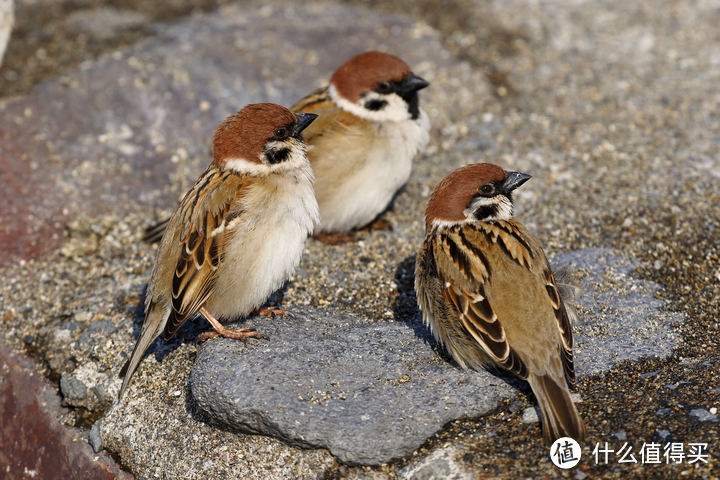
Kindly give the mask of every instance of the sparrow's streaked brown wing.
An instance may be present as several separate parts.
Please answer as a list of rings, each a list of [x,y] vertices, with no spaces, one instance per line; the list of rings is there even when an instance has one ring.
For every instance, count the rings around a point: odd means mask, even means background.
[[[546,286],[554,311],[556,320],[561,334],[562,342],[562,359],[563,369],[566,377],[571,386],[574,387],[576,378],[574,368],[573,351],[574,343],[572,331],[572,324],[562,298],[559,293],[558,287],[552,272],[549,268],[544,271]]]
[[[141,241],[146,242],[144,243],[152,244],[160,241],[166,230],[169,218],[150,226],[145,229],[142,238],[141,236]]]
[[[433,252],[438,269],[438,277],[441,283],[444,298],[460,312],[460,319],[468,333],[478,342],[489,357],[498,364],[523,379],[527,379],[529,369],[514,349],[508,343],[505,331],[486,295],[485,286],[492,274],[492,268],[480,246],[492,241],[490,236],[495,233],[497,238],[503,238],[499,232],[487,232],[472,225],[467,225],[442,232],[435,236]],[[517,251],[517,258],[525,259],[525,253]],[[517,250],[516,245],[505,245],[508,250]]]
[[[329,128],[333,126],[337,120],[336,113],[341,112],[330,99],[327,91],[328,87],[323,87],[307,95],[297,102],[290,110],[296,113],[312,113],[320,115],[312,124],[304,129],[302,134],[305,141],[309,146],[313,140],[327,132]],[[150,226],[145,229],[141,240],[146,243],[150,244],[159,242],[167,229],[169,219],[166,219]],[[313,156],[309,154],[309,158],[312,164]],[[337,122],[342,126],[342,118]]]
[[[466,329],[495,361],[522,378],[527,377],[527,368],[517,354],[507,343],[506,335],[484,288],[493,273],[491,263],[485,254],[493,247],[500,247],[518,264],[530,270],[541,268],[549,301],[553,309],[562,341],[562,366],[568,382],[573,386],[575,381],[572,326],[552,273],[539,247],[521,223],[512,221],[506,222],[487,222],[465,225],[436,235],[434,254],[445,298],[455,306],[461,314],[461,319]]]
[[[201,307],[211,293],[217,269],[223,260],[224,249],[234,232],[231,222],[241,214],[234,202],[244,194],[243,177],[228,172],[222,173],[212,164],[202,175],[183,199],[177,211],[163,226],[168,232],[162,240],[148,290],[146,313],[141,331],[130,356],[119,373],[123,381],[119,396],[123,395],[146,350],[161,332],[166,314],[168,318],[164,326],[164,336],[168,340],[187,319]],[[226,182],[229,188],[216,188],[219,182]],[[194,211],[198,215],[192,220]]]
[[[529,268],[542,268],[547,292],[562,339],[562,365],[567,380],[574,388],[575,382],[573,351],[574,343],[572,329],[572,323],[566,306],[560,293],[555,277],[552,272],[539,244],[521,223],[514,219],[507,222],[497,222],[493,225],[505,231],[499,235],[507,249],[508,244],[515,244],[517,249],[523,251],[512,255],[517,260],[519,256],[523,256],[523,261],[518,261],[522,264],[524,260]]]
[[[295,113],[313,113],[318,109],[332,107],[333,103],[330,99],[327,86],[320,88],[307,95],[295,103],[295,104],[289,109]]]
[[[299,100],[291,109],[294,113],[312,113],[320,116],[314,122],[303,131],[303,137],[307,144],[310,144],[316,137],[321,135],[328,127],[326,115],[338,109],[330,99],[328,92],[328,87],[323,87],[313,92]]]
[[[349,146],[347,142],[352,142],[352,136],[363,138],[370,126],[368,122],[338,107],[331,101],[327,92],[327,87],[316,91],[296,103],[291,110],[296,113],[312,113],[318,115],[317,119],[303,131],[303,137],[310,148],[307,156],[314,167],[317,159],[313,152],[313,147],[327,148],[327,145],[319,146],[322,141],[320,137],[341,133],[345,141],[334,148],[342,148],[344,152],[354,153],[354,146]]]
[[[221,172],[212,165],[199,179],[192,190],[186,195],[177,214],[181,227],[179,238],[181,250],[176,266],[172,283],[171,311],[163,334],[168,340],[190,316],[197,312],[211,294],[216,278],[216,273],[224,257],[225,247],[234,233],[233,223],[243,212],[237,208],[236,201],[245,194],[244,177],[228,172]],[[217,188],[216,183],[224,183],[223,188]]]

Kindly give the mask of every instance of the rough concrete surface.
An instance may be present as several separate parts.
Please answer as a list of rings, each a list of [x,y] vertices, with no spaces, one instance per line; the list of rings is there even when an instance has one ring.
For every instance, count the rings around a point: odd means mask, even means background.
[[[657,295],[662,292],[662,287],[654,282],[633,278],[632,273],[637,267],[637,262],[623,257],[616,252],[606,249],[587,249],[555,255],[550,263],[554,266],[564,266],[572,271],[581,290],[575,309],[579,316],[578,321],[574,326],[576,369],[577,376],[599,375],[611,369],[624,360],[634,360],[645,357],[665,358],[678,343],[679,336],[673,331],[673,324],[682,321],[685,316],[681,313],[667,311],[668,303]]]
[[[450,478],[717,478],[719,385],[720,285],[720,96],[720,6],[715,0],[700,2],[602,0],[595,2],[357,0],[308,4],[195,1],[23,0],[16,3],[16,24],[0,72],[0,339],[13,350],[34,357],[38,370],[64,395],[59,421],[89,433],[138,478],[429,478],[445,474]],[[411,179],[385,216],[393,231],[358,231],[359,242],[332,248],[309,239],[300,269],[271,303],[355,315],[367,325],[412,322],[418,317],[412,285],[415,252],[422,239],[422,213],[432,188],[454,168],[485,160],[534,175],[516,194],[516,214],[554,256],[596,248],[613,250],[615,267],[599,270],[591,258],[579,270],[578,281],[600,275],[579,301],[581,317],[610,322],[611,328],[579,322],[577,358],[634,334],[624,347],[636,355],[626,361],[609,353],[587,369],[577,388],[589,434],[579,466],[563,473],[551,464],[537,423],[523,423],[523,412],[536,403],[529,391],[503,399],[485,416],[452,420],[404,459],[370,468],[345,465],[327,450],[295,447],[271,437],[232,432],[213,421],[193,402],[186,384],[196,357],[195,336],[209,327],[203,320],[186,325],[170,342],[157,342],[141,365],[122,404],[113,403],[118,389],[117,371],[129,353],[142,319],[142,300],[155,249],[139,242],[142,228],[167,214],[209,160],[209,135],[224,116],[253,100],[289,103],[321,83],[353,52],[379,47],[400,55],[433,85],[421,92],[421,102],[433,124],[428,150],[416,160]],[[638,452],[644,442],[708,443],[709,463],[658,465],[595,462],[591,452],[598,441],[617,451],[625,441]],[[659,312],[635,332],[624,323],[637,321],[635,298]],[[109,8],[118,9],[122,22],[109,23],[105,40],[93,35]]]

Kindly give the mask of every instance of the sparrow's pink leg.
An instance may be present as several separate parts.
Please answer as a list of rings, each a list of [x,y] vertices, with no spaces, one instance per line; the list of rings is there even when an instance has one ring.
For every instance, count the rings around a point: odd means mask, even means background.
[[[244,341],[249,337],[260,337],[260,333],[256,330],[248,328],[243,328],[235,330],[225,328],[204,306],[200,308],[200,313],[209,321],[216,331],[214,332],[207,332],[199,335],[198,340],[201,342],[211,338],[222,337],[241,340]]]

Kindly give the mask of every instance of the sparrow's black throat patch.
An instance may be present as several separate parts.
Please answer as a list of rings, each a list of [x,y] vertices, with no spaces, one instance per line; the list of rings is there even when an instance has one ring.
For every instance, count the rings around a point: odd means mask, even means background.
[[[420,112],[419,105],[419,98],[417,90],[409,91],[404,91],[403,82],[381,82],[382,85],[378,84],[378,88],[374,89],[375,92],[385,95],[395,93],[405,100],[408,106],[408,111],[410,114],[412,119],[415,120],[419,117]],[[383,100],[374,99],[365,103],[365,108],[372,111],[376,111],[380,110],[386,106],[388,102]]]
[[[486,206],[481,206],[475,210],[474,214],[473,214],[476,219],[480,221],[486,220],[486,219],[497,216],[498,212],[498,205],[488,205]]]
[[[419,105],[419,97],[417,91],[406,93],[400,96],[405,100],[408,105],[408,111],[410,114],[412,119],[415,120],[419,117],[420,112]]]
[[[274,149],[270,149],[266,150],[265,155],[267,159],[270,164],[275,164],[280,163],[288,159],[290,155],[290,148],[281,148],[276,150]]]

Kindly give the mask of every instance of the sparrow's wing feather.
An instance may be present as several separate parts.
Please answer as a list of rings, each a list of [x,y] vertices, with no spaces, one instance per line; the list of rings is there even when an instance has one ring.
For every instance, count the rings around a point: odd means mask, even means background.
[[[497,222],[493,225],[504,228],[505,232],[512,232],[512,237],[506,237],[504,243],[510,242],[514,239],[523,239],[522,249],[531,252],[527,255],[523,253],[513,258],[526,260],[529,266],[532,259],[542,260],[536,262],[532,265],[541,267],[542,274],[544,278],[547,294],[554,313],[558,328],[561,335],[562,344],[560,348],[563,368],[567,381],[571,386],[575,386],[575,378],[573,352],[574,344],[571,319],[555,278],[539,245],[536,245],[536,240],[527,231],[524,226],[515,220],[507,222]]]
[[[485,233],[472,228],[467,227],[437,235],[434,251],[443,295],[448,302],[455,306],[460,314],[460,318],[466,330],[479,344],[492,360],[521,378],[526,379],[529,370],[515,350],[511,348],[507,340],[505,331],[486,295],[485,288],[491,274],[491,269],[486,257],[478,247],[479,243],[476,237]]]
[[[572,330],[572,323],[570,320],[567,310],[559,291],[553,274],[548,267],[544,272],[546,283],[546,288],[552,304],[559,329],[561,334],[562,344],[561,348],[563,369],[566,377],[571,386],[575,387],[575,378],[573,354],[574,341]]]
[[[324,108],[332,107],[333,103],[330,99],[327,86],[318,89],[307,95],[293,105],[290,110],[296,113],[314,113],[316,110]]]
[[[302,134],[307,144],[311,144],[317,137],[323,134],[327,127],[328,114],[337,108],[330,99],[327,87],[323,87],[309,94],[297,102],[291,109],[294,113],[311,113],[319,115],[314,122],[304,129]]]
[[[370,126],[369,122],[363,120],[348,112],[337,107],[330,98],[326,87],[318,90],[305,97],[294,105],[291,110],[296,113],[313,113],[319,115],[310,125],[303,130],[302,134],[307,144],[311,146],[315,145],[320,138],[340,130],[345,138],[366,133]],[[308,155],[310,162],[314,163],[315,158],[310,150]],[[344,144],[341,148],[348,148]]]
[[[521,265],[529,268],[536,257],[538,249],[531,246],[532,240],[529,240],[529,234],[519,222],[508,222],[498,221],[496,222],[485,222],[480,224],[482,229],[489,237],[493,244],[496,244],[502,248],[516,261]],[[477,231],[477,228],[468,228],[464,230]]]
[[[179,211],[182,228],[179,238],[181,252],[176,265],[172,283],[171,313],[165,326],[164,335],[166,339],[170,338],[188,318],[198,311],[211,294],[216,280],[216,272],[224,259],[225,247],[234,231],[233,227],[234,221],[242,214],[237,205],[237,200],[244,195],[245,187],[242,177],[228,172],[222,172],[211,166],[203,175],[183,200]],[[216,184],[223,182],[223,188],[216,188]]]
[[[151,244],[155,243],[160,241],[166,230],[169,220],[169,218],[150,226],[145,229],[141,240],[146,243]]]

